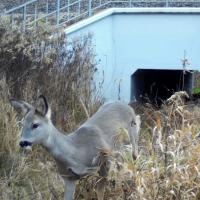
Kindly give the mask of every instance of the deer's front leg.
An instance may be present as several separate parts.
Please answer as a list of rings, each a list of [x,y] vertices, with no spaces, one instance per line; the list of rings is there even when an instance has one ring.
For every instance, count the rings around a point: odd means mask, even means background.
[[[76,184],[77,181],[75,180],[68,179],[64,179],[65,185],[65,187],[64,200],[73,200],[74,198],[74,196]]]

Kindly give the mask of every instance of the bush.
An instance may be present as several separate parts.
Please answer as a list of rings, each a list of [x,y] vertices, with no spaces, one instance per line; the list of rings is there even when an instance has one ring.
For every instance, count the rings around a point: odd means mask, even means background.
[[[0,34],[0,67],[1,77],[5,77],[12,97],[20,99],[24,99],[30,102],[34,100],[41,93],[51,100],[51,104],[53,108],[53,118],[54,122],[65,130],[71,130],[74,126],[74,125],[83,121],[88,113],[93,112],[93,99],[98,104],[101,100],[101,96],[97,96],[95,85],[93,79],[94,74],[96,71],[96,66],[95,55],[91,45],[91,36],[88,35],[71,42],[68,41],[65,34],[54,32],[53,37],[47,26],[40,27],[36,30],[27,32],[24,36],[18,28],[11,29],[4,21],[0,21],[1,25]]]

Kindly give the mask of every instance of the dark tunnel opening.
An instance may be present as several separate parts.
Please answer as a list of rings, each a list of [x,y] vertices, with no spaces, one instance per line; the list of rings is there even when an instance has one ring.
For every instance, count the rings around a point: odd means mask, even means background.
[[[171,70],[149,69],[138,69],[131,77],[131,101],[148,102],[155,103],[159,105],[168,98],[175,92],[177,91],[184,90],[191,94],[192,89],[193,85],[193,73],[190,71],[185,72],[183,76],[183,70]]]

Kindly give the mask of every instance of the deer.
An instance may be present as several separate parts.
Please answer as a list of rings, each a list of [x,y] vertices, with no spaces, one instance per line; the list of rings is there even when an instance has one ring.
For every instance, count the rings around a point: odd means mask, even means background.
[[[19,142],[20,148],[28,149],[32,147],[32,145],[38,144],[45,148],[55,160],[58,171],[64,182],[64,200],[73,200],[77,182],[82,178],[95,172],[102,178],[98,182],[95,189],[98,200],[103,200],[105,191],[106,181],[106,177],[108,176],[110,164],[109,163],[109,156],[104,156],[104,162],[100,162],[100,153],[105,149],[115,153],[116,148],[114,144],[115,137],[119,129],[122,128],[126,130],[129,137],[130,143],[132,146],[132,155],[135,160],[138,155],[138,146],[140,123],[140,116],[135,114],[135,111],[128,104],[121,102],[112,102],[104,104],[76,130],[72,133],[64,134],[55,127],[51,119],[51,109],[47,100],[42,94],[38,98],[38,105],[40,105],[40,110],[37,105],[36,107],[22,100],[11,99],[10,103],[16,110],[21,112],[23,117],[21,121],[22,126],[21,131],[21,137]]]

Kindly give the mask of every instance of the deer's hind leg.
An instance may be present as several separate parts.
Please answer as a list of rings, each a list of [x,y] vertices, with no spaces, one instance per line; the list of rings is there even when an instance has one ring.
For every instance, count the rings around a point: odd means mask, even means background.
[[[110,163],[108,155],[100,155],[101,159],[100,157],[100,169],[98,173],[99,173],[100,179],[97,181],[96,186],[96,192],[98,200],[102,200],[104,199],[105,187],[107,182],[107,178],[109,171],[110,167]]]
[[[140,122],[140,117],[138,114],[135,119],[135,120],[132,121],[129,128],[128,129],[129,134],[132,145],[133,150],[132,155],[133,159],[136,159],[138,155],[138,148],[139,136],[141,121]]]
[[[138,156],[138,142],[135,138],[131,138],[132,150],[132,154],[133,160],[136,160]]]

